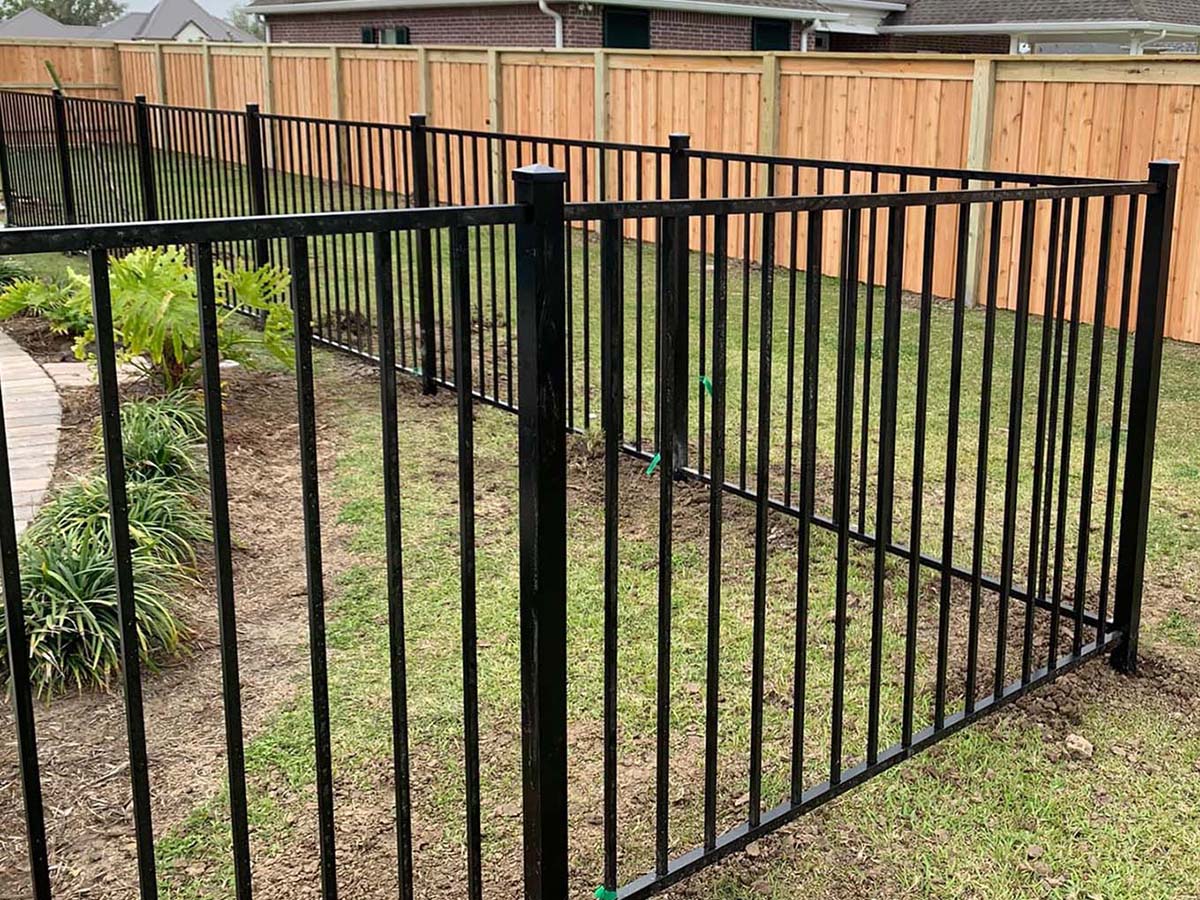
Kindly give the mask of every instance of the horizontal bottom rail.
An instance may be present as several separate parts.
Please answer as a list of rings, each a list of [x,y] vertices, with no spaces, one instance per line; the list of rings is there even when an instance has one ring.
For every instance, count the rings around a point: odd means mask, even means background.
[[[360,349],[331,339],[314,335],[313,342],[378,364],[378,357]],[[473,391],[476,400],[506,412],[517,413],[516,407],[498,398],[491,397],[480,391]],[[683,480],[707,485],[711,483],[710,476],[693,468],[681,468],[678,475]],[[756,499],[756,493],[727,480],[722,487],[726,493],[748,501]],[[775,498],[769,498],[768,505],[772,510],[799,520],[799,509]],[[875,547],[878,538],[873,533],[861,532],[852,527],[849,532],[850,538],[867,547]],[[929,554],[920,554],[919,561],[922,567],[940,572],[946,568],[940,558]],[[649,462],[653,459],[653,454],[625,442],[620,449],[629,456]],[[887,552],[901,559],[908,560],[912,555],[910,547],[893,541],[886,547]],[[837,522],[829,517],[814,514],[810,520],[812,524],[828,531],[837,531]],[[950,564],[949,571],[952,577],[966,581],[973,581],[976,576],[974,571]],[[985,590],[996,592],[1000,591],[1000,580],[993,576],[980,574],[979,583]],[[1042,595],[1036,595],[1031,599],[1036,608],[1045,611],[1054,611],[1056,603]],[[1076,615],[1074,602],[1057,603],[1058,612],[1071,621]],[[1011,598],[1023,603],[1030,602],[1030,593],[1014,584],[1010,591]],[[1102,623],[1097,615],[1085,611],[1081,621],[1091,629],[1099,629]],[[435,383],[449,390],[454,390],[454,381],[435,376]],[[411,376],[419,377],[417,370],[397,364],[397,370]],[[1113,619],[1106,619],[1103,625],[1105,632],[1113,628]],[[582,434],[582,428],[569,428],[572,433]]]
[[[938,729],[931,725],[916,734],[909,745],[898,743],[880,751],[877,763],[869,765],[864,761],[846,769],[838,782],[826,781],[805,791],[799,803],[785,802],[763,813],[759,824],[754,827],[744,823],[718,836],[712,850],[699,846],[669,862],[665,874],[647,873],[618,890],[618,900],[641,900],[652,895],[781,827],[960,730],[982,716],[1013,702],[1031,691],[1076,668],[1122,640],[1123,634],[1116,632],[1106,635],[1105,640],[1084,645],[1079,652],[1061,657],[1055,667],[1043,667],[1035,671],[1028,682],[1015,681],[1006,687],[999,697],[991,696],[977,703],[971,712],[963,711],[947,716],[943,727]]]
[[[725,492],[741,499],[756,500],[756,493],[727,480],[722,487]],[[692,468],[682,468],[678,476],[683,480],[707,485],[711,483],[711,477]],[[774,498],[769,498],[768,505],[772,510],[796,519],[800,518],[799,509]],[[867,547],[875,547],[878,538],[872,533],[861,532],[852,527],[848,533],[852,539]],[[913,554],[908,545],[892,542],[886,547],[887,552],[907,561]],[[828,531],[836,531],[839,524],[832,518],[815,514],[810,519],[812,524]],[[940,572],[945,568],[940,558],[929,554],[920,554],[919,561],[922,566]],[[621,449],[630,456],[647,461],[653,460],[653,455],[632,445],[627,444]],[[994,576],[979,575],[980,584],[984,589],[995,592],[1000,591],[1000,580]],[[974,580],[975,572],[950,564],[949,571],[952,576],[961,580]],[[1039,595],[1033,597],[1034,606],[1045,611],[1053,611],[1055,603],[1043,596]],[[1028,603],[1031,595],[1025,590],[1013,585],[1010,591],[1012,599]],[[1074,618],[1075,613],[1074,603],[1062,602],[1057,605],[1060,614]],[[1094,629],[1100,626],[1100,619],[1092,613],[1084,612],[1083,623]],[[1112,627],[1113,621],[1109,619],[1104,622],[1105,631]]]

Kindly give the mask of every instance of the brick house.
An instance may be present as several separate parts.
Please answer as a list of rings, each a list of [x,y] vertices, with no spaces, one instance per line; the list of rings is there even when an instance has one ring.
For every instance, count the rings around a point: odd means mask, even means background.
[[[1200,27],[1199,0],[781,0],[427,0],[251,0],[248,10],[264,17],[271,42],[294,42],[643,49],[799,51],[817,50],[892,52],[924,51],[976,53],[1072,52],[1141,53],[1196,50]]]

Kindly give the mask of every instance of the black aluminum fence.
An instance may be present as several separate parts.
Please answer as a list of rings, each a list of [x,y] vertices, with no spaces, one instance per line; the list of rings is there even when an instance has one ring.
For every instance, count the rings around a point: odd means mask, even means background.
[[[246,142],[248,158],[322,150],[322,158],[391,165],[391,187],[427,170],[431,188],[345,202],[419,208],[328,212],[330,167],[265,177],[246,194],[302,198],[286,215],[0,231],[0,253],[79,250],[90,253],[123,628],[132,627],[114,355],[106,306],[107,254],[123,247],[172,243],[195,247],[203,322],[212,325],[212,258],[240,247],[293,269],[323,896],[337,893],[310,338],[380,359],[395,757],[398,879],[403,897],[413,893],[405,681],[395,374],[399,368],[457,388],[467,896],[481,896],[483,856],[474,630],[475,546],[472,398],[519,412],[520,429],[521,661],[526,896],[560,898],[583,887],[568,881],[567,432],[590,428],[594,407],[603,436],[603,849],[591,879],[622,898],[647,897],[1104,651],[1125,671],[1136,658],[1176,168],[1155,163],[1146,182],[1065,183],[1061,179],[688,155],[681,144],[652,154],[668,199],[588,193],[604,172],[623,185],[652,150],[563,141],[537,152],[538,139],[454,133],[414,126],[317,125],[275,116],[282,141]],[[238,898],[251,896],[224,466],[215,344],[208,343],[205,392],[230,762],[231,826]],[[657,474],[655,623],[649,635],[622,628],[623,580],[630,537],[622,512],[646,493],[621,466],[632,455]],[[22,628],[7,629],[35,897],[51,896]],[[123,650],[141,895],[156,893],[136,646]],[[729,163],[775,187],[844,172],[846,191],[786,196],[677,197]],[[617,764],[631,749],[617,709],[622,694],[652,704],[652,784],[630,783]],[[22,620],[8,477],[0,478],[0,541],[8,622]],[[987,222],[985,310],[967,310],[969,228]],[[514,188],[456,178],[558,153],[561,171],[526,165]],[[621,679],[620,664],[648,640],[653,689]],[[741,597],[749,603],[748,643],[724,645],[721,634]],[[353,311],[368,319],[349,342],[326,317]],[[692,772],[701,804],[677,810],[673,789]],[[6,191],[12,191],[14,118],[5,108]],[[1015,265],[1002,267],[1004,222],[1014,223]],[[750,670],[743,699],[730,696],[730,671]],[[161,123],[175,113],[137,103],[133,115]],[[1119,324],[1114,330],[1082,324],[1084,306]],[[703,748],[680,742],[680,720],[695,726]],[[421,306],[449,306],[430,333]],[[1014,289],[1014,310],[998,308],[1002,278]],[[649,822],[655,840],[648,851],[631,822]],[[690,665],[702,691],[679,690]],[[751,546],[746,560],[731,559],[740,536]],[[681,623],[700,617],[701,640]]]
[[[264,215],[509,202],[507,171],[537,162],[565,171],[567,202],[931,191],[974,184],[995,187],[1090,183],[1098,180],[1031,174],[765,156],[692,149],[686,135],[673,135],[666,147],[433,127],[417,114],[406,125],[271,115],[250,104],[244,111],[226,111],[38,94],[0,90],[0,171],[10,226]],[[421,237],[409,233],[394,253],[417,262],[399,286],[397,365],[423,377],[426,391],[451,384],[449,237],[442,229]],[[477,398],[514,409],[514,245],[507,229],[489,228],[472,235],[471,254],[484,275],[472,286],[482,329],[472,386]],[[379,360],[376,317],[368,287],[373,251],[364,237],[330,236],[313,248],[323,275],[314,286],[315,339],[375,361]],[[574,222],[566,244],[568,278],[568,423],[580,433],[599,425],[598,222]],[[658,381],[650,376],[658,343],[659,222],[647,216],[627,224],[626,236],[634,242],[634,289],[638,298],[634,446],[651,452],[659,399]],[[728,250],[745,295],[752,268],[762,262],[756,224],[741,230],[736,221]],[[282,241],[221,242],[214,250],[221,257],[280,261],[287,253]],[[705,437],[696,394],[683,414],[698,425],[690,436],[702,460]],[[733,400],[745,425],[754,401],[743,383]],[[946,271],[933,282],[936,296],[950,297],[954,286]],[[712,240],[697,227],[689,239],[692,249],[706,252]],[[863,262],[873,271],[881,268],[872,238]],[[954,212],[943,217],[938,234],[944,238],[953,228]],[[708,271],[700,267],[698,291],[710,292]],[[881,211],[863,218],[882,234]],[[77,191],[75,184],[105,184],[105,191]],[[907,253],[914,258],[919,237],[911,237]],[[737,481],[747,486],[743,454]]]

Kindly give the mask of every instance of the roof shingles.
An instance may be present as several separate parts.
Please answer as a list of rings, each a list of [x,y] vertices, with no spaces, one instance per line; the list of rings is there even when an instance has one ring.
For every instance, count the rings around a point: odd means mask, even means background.
[[[893,14],[885,23],[889,26],[988,25],[1001,23],[1108,22],[1144,22],[1157,24],[1200,25],[1200,3],[1195,0],[1052,0],[911,0],[905,12]]]

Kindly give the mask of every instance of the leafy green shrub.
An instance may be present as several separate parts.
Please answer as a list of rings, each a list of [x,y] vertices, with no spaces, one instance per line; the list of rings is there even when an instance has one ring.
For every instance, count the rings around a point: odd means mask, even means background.
[[[109,270],[115,338],[119,346],[119,359],[157,379],[169,390],[197,381],[201,355],[196,278],[182,247],[136,249],[125,256],[110,260]],[[232,305],[217,308],[218,349],[221,356],[250,366],[255,362],[249,347],[256,344],[286,363],[292,363],[292,317],[285,295],[291,279],[286,269],[269,265],[251,269],[239,260],[232,269],[218,263],[214,271],[215,290]],[[90,284],[86,277],[70,269],[63,285],[24,279],[0,291],[0,320],[22,313],[44,316],[55,331],[77,335],[75,353],[79,359],[91,358],[94,338],[90,312]],[[235,306],[264,314],[262,333],[226,327],[230,317],[236,314]]]
[[[169,391],[198,380],[201,352],[195,272],[188,266],[183,248],[140,248],[110,263],[114,329],[121,347],[120,359],[159,379]],[[233,304],[265,314],[263,333],[237,332],[225,326],[229,318],[237,313],[232,307],[217,310],[218,345],[220,356],[251,366],[254,361],[246,347],[259,344],[282,360],[291,363],[291,316],[288,304],[283,299],[291,277],[285,270],[268,265],[251,271],[240,264],[232,271],[218,264],[214,276],[218,295],[224,293]],[[90,328],[77,342],[76,353],[83,358],[93,338]]]
[[[21,575],[25,625],[28,638],[32,686],[39,695],[51,695],[67,688],[105,687],[120,661],[120,635],[116,582],[110,547],[94,530],[79,541],[57,536],[22,544]],[[173,591],[181,585],[180,568],[140,548],[134,554],[134,600],[139,651],[143,661],[152,666],[157,655],[178,650],[184,632],[172,609]],[[0,617],[0,640],[7,640],[5,621]]]
[[[32,273],[28,266],[18,258],[10,257],[0,257],[0,287],[4,287],[16,281],[23,280],[28,280],[32,278]]]
[[[126,490],[130,537],[135,548],[166,563],[177,565],[194,563],[193,543],[210,537],[205,514],[187,486],[168,479],[151,479],[143,481],[128,481]],[[111,557],[111,538],[109,524],[109,508],[106,479],[98,476],[89,476],[70,481],[53,495],[31,523],[22,543],[96,546]]]
[[[204,433],[203,411],[192,395],[181,390],[161,397],[134,400],[124,403],[121,408],[122,437],[127,478],[129,482],[157,479],[178,479],[184,487],[195,488],[202,479],[202,470],[197,459]],[[101,450],[101,436],[97,429],[96,450]]]
[[[69,268],[66,282],[51,282],[22,278],[13,281],[0,291],[0,321],[19,314],[34,315],[44,318],[54,333],[79,336],[89,329],[91,324],[90,287],[87,279]]]

